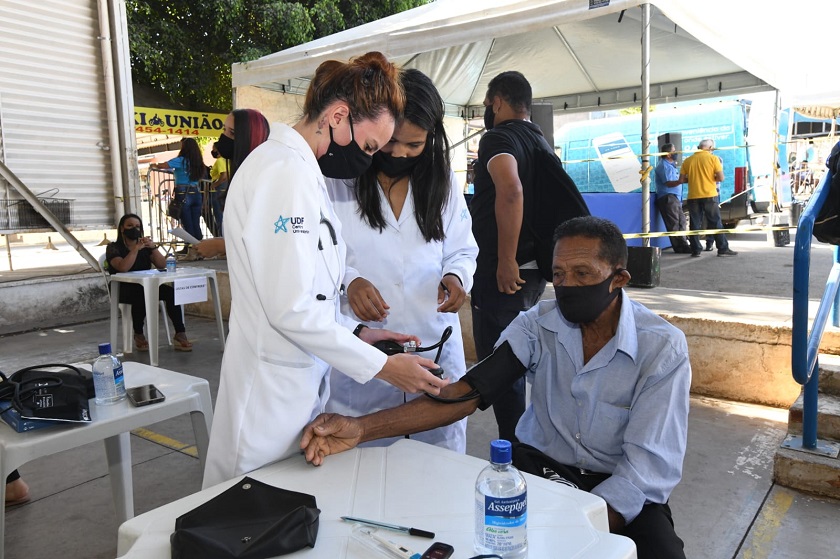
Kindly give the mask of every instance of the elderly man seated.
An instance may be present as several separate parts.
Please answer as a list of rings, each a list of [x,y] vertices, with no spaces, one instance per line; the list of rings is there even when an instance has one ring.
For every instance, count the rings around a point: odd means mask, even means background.
[[[461,380],[443,389],[439,397],[419,398],[401,406],[357,418],[324,413],[306,427],[301,443],[308,460],[318,466],[328,455],[347,450],[364,441],[419,432],[459,420],[479,409],[485,409],[515,381],[524,374],[532,384],[531,403],[517,425],[514,464],[524,471],[590,491],[607,501],[610,529],[635,541],[639,558],[684,558],[683,543],[675,532],[667,499],[680,479],[686,445],[691,371],[684,334],[622,291],[629,279],[626,244],[619,229],[612,222],[596,217],[581,217],[566,221],[556,229],[552,277],[557,301],[544,301],[519,315],[504,331],[492,355],[472,368]]]

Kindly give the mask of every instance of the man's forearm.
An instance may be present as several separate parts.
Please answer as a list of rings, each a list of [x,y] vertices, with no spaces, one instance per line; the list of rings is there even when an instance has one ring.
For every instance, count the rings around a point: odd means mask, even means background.
[[[500,260],[515,259],[523,217],[523,200],[521,191],[504,195],[497,193],[495,205],[495,211],[498,234],[498,256]]]
[[[378,439],[412,434],[451,424],[473,413],[477,408],[480,399],[476,398],[463,402],[445,404],[436,401],[424,395],[398,407],[384,410],[358,418],[364,433],[359,443]],[[465,382],[460,381],[444,388],[441,392],[441,398],[455,399],[468,393],[473,389]]]

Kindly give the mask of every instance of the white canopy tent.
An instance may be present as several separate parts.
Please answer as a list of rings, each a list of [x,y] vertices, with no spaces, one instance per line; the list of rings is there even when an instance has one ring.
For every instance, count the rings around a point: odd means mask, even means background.
[[[531,81],[535,99],[553,103],[555,110],[585,111],[641,104],[641,9],[639,0],[438,0],[430,4],[248,62],[233,66],[233,89],[249,86],[302,95],[315,68],[326,59],[345,59],[372,50],[379,50],[400,64],[422,70],[430,76],[453,111],[480,107],[488,81],[503,70],[517,69]],[[700,3],[683,0],[651,0],[650,56],[651,102],[656,103],[779,89],[788,104],[826,104],[840,108],[840,81],[833,73],[829,58],[836,45],[829,29],[840,17],[840,3],[835,0],[810,0],[797,5],[768,3],[761,0],[706,0]],[[802,34],[802,25],[814,26]],[[815,27],[825,21],[826,31]]]
[[[430,4],[232,67],[236,105],[261,107],[268,116],[288,115],[300,108],[299,96],[304,94],[317,65],[328,59],[344,60],[369,51],[381,51],[398,64],[419,69],[431,77],[445,100],[450,117],[481,117],[486,86],[492,77],[505,70],[519,70],[531,83],[535,102],[551,103],[555,112],[577,112],[642,106],[642,130],[647,131],[647,112],[651,104],[779,90],[787,105],[822,105],[835,114],[840,108],[840,80],[834,76],[828,61],[834,47],[832,33],[815,28],[802,37],[791,6],[755,0],[649,0],[438,0]],[[810,0],[797,5],[802,21],[832,24],[840,19],[840,3],[835,0]],[[642,188],[642,231],[649,231],[648,188]],[[647,154],[647,132],[642,133],[642,149]],[[647,166],[647,155],[642,155],[643,166]]]

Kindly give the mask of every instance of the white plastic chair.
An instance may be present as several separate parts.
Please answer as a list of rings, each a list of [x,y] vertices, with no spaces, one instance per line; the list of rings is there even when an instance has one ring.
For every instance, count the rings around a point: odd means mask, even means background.
[[[122,339],[122,345],[123,353],[132,353],[133,349],[133,326],[131,314],[131,305],[126,303],[119,303],[119,309],[121,317]],[[166,334],[166,338],[169,345],[173,345],[172,339],[165,301],[160,301],[160,313],[163,321]],[[105,274],[111,274],[105,267],[105,261],[106,257],[104,253],[99,257],[99,263],[100,267]],[[148,315],[145,320],[148,320]]]

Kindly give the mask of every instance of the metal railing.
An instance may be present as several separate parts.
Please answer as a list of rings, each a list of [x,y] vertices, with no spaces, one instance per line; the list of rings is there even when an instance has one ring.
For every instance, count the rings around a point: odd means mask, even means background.
[[[150,232],[157,234],[157,239],[162,243],[169,244],[172,248],[183,243],[178,238],[169,233],[170,229],[179,226],[179,221],[171,218],[166,213],[169,202],[174,194],[175,184],[173,174],[171,170],[154,169],[149,171],[145,187],[146,191],[145,195],[148,215],[143,217],[148,220]],[[215,193],[210,189],[211,181],[202,178],[199,182],[199,188],[203,197],[200,226],[204,238],[208,238],[210,233],[217,234],[216,217],[213,213],[213,197]]]
[[[832,176],[830,172],[824,175],[820,184],[810,199],[799,220],[794,247],[792,337],[791,367],[794,379],[804,387],[802,450],[813,450],[817,448],[818,390],[819,374],[818,353],[823,334],[830,314],[833,326],[840,326],[840,316],[838,292],[840,285],[840,251],[834,246],[834,263],[829,274],[821,300],[809,333],[808,324],[809,288],[811,249],[814,224],[817,216],[828,198]]]

